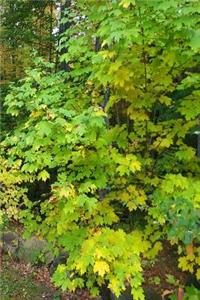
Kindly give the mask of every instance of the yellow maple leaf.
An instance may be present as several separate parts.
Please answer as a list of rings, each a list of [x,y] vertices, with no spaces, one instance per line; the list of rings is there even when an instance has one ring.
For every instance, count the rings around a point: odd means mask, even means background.
[[[137,205],[133,202],[131,201],[129,202],[128,202],[127,206],[130,212],[137,209]]]
[[[96,249],[95,251],[95,255],[98,259],[102,257],[103,257],[102,251],[100,249]]]
[[[30,117],[36,118],[42,114],[42,111],[39,111],[35,110],[31,112]]]
[[[126,192],[124,191],[119,195],[121,200],[125,202],[126,202],[130,199],[130,195]]]
[[[107,273],[110,271],[109,265],[104,261],[96,261],[93,268],[94,272],[99,274],[102,277]]]
[[[112,278],[110,281],[109,285],[107,286],[117,295],[115,296],[119,296],[120,294],[120,290],[119,286],[120,286],[119,282],[116,278]]]
[[[192,274],[193,270],[194,264],[193,264],[190,262],[188,262],[187,257],[181,257],[180,256],[179,261],[178,267],[182,269],[184,271],[190,271]]]
[[[60,264],[59,266],[58,264],[57,271],[59,273],[67,272],[66,271],[66,266],[64,264]]]
[[[194,253],[189,253],[187,256],[187,260],[192,261],[196,260],[195,259],[195,257]]]
[[[50,179],[50,175],[46,170],[42,170],[38,175],[38,179],[40,180],[41,179],[42,181],[46,181],[49,177]]]
[[[75,197],[75,193],[74,186],[72,185],[68,185],[70,186],[62,187],[59,192],[60,197],[67,197],[65,198],[71,197]]]
[[[200,266],[200,257],[198,256],[196,256],[195,259],[195,263]]]
[[[120,6],[122,6],[124,8],[128,8],[131,4],[134,5],[135,5],[135,0],[123,0],[120,2]]]
[[[80,261],[76,263],[76,268],[80,273],[82,276],[86,271],[86,267],[84,262],[82,261]]]
[[[170,106],[172,102],[172,99],[166,96],[161,96],[159,100],[160,102],[161,103],[167,105],[165,106]]]
[[[168,136],[165,138],[158,137],[155,141],[152,146],[154,148],[162,149],[163,148],[169,148],[173,143],[173,139],[170,137]]]
[[[141,170],[141,163],[139,161],[135,160],[136,161],[132,161],[129,166],[129,167],[132,172],[139,171]]]

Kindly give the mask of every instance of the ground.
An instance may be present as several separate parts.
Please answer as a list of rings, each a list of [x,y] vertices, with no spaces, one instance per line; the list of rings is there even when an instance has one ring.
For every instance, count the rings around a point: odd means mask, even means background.
[[[178,287],[184,287],[187,281],[188,275],[187,273],[181,271],[178,267],[178,261],[177,252],[175,248],[171,246],[168,242],[164,242],[162,251],[158,255],[157,259],[153,262],[147,265],[144,270],[144,277],[145,281],[144,286],[152,287],[154,289],[161,295],[170,294],[176,291]]]
[[[97,300],[98,298],[95,299],[89,296],[87,291],[83,290],[77,292],[73,294],[69,293],[63,293],[52,286],[47,268],[43,267],[34,267],[13,261],[9,257],[4,255],[3,260],[0,277],[0,300],[41,300],[49,300]]]
[[[33,299],[38,300],[44,299],[49,300],[55,300],[59,299],[53,291],[53,290],[49,289],[41,283],[36,281],[35,275],[36,275],[34,271],[28,266],[18,264],[12,261],[9,261],[7,258],[3,260],[3,266],[1,272],[0,290],[1,300],[29,300]]]
[[[4,255],[1,273],[0,290],[1,300],[39,300],[43,299],[50,300],[98,300],[93,298],[89,297],[88,292],[84,290],[78,291],[74,294],[68,293],[62,293],[59,290],[55,289],[51,283],[49,273],[47,267],[34,267],[14,261],[8,256]],[[179,286],[183,286],[187,278],[187,275],[177,269],[177,259],[172,247],[167,243],[165,243],[163,248],[154,264],[148,264],[145,268],[144,276],[145,280],[144,286],[152,287],[160,294],[174,291]]]
[[[9,256],[4,254],[2,259],[0,287],[0,300],[39,300],[43,299],[50,300],[97,300],[100,298],[94,298],[90,297],[88,291],[84,290],[80,290],[75,293],[63,293],[52,285],[48,270],[45,266],[34,266],[28,265],[15,261]],[[163,250],[159,252],[159,254],[156,260],[151,262],[149,260],[144,266],[144,287],[149,287],[154,289],[160,295],[170,294],[177,290],[178,287],[184,287],[187,280],[187,274],[178,269],[177,254],[177,250],[167,242],[163,242]],[[10,226],[11,228],[16,230],[20,235],[23,229],[15,224],[15,226]]]

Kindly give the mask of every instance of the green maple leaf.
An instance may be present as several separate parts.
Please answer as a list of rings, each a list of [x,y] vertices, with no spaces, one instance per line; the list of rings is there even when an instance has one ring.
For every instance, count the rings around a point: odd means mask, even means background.
[[[43,181],[45,181],[50,178],[50,174],[45,170],[41,171],[38,175],[38,179],[40,180],[41,179]]]
[[[51,126],[49,122],[47,121],[42,121],[38,123],[36,127],[37,130],[39,135],[41,136],[45,136],[45,135],[47,136],[51,134]]]

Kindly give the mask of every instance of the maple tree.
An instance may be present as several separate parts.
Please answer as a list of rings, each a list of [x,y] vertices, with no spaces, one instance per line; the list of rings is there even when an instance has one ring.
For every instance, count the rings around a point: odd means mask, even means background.
[[[41,56],[46,57],[50,62],[55,56],[55,43],[57,39],[56,34],[53,34],[53,29],[56,25],[57,21],[56,14],[56,2],[52,0],[35,1],[23,0],[25,1],[17,0],[1,0],[1,45],[0,49],[1,59],[1,71],[0,84],[2,88],[11,81],[16,81],[20,79],[24,76],[24,70],[32,64],[33,49]]]
[[[55,72],[55,64],[39,58],[35,58],[35,66],[26,71],[26,76],[17,85],[13,85],[5,100],[7,111],[15,120],[15,126],[2,142],[1,146],[7,157],[9,165],[18,162],[22,182],[29,184],[45,181],[50,188],[50,195],[45,199],[34,201],[25,199],[25,207],[20,213],[29,234],[34,232],[46,238],[57,254],[61,246],[69,255],[67,265],[60,265],[53,277],[54,282],[63,288],[72,290],[86,285],[94,295],[98,291],[98,287],[105,284],[118,296],[129,282],[135,299],[144,299],[142,284],[142,259],[153,259],[162,248],[162,240],[167,239],[178,246],[180,268],[192,272],[199,278],[200,253],[199,240],[200,176],[200,161],[195,149],[187,144],[187,135],[199,130],[200,103],[199,98],[200,77],[198,73],[200,57],[199,1],[193,0],[188,1],[178,0],[168,1],[160,0],[84,1],[80,0],[68,6],[62,21],[70,24],[61,37],[59,46],[60,60],[68,65],[67,72],[63,70]]]

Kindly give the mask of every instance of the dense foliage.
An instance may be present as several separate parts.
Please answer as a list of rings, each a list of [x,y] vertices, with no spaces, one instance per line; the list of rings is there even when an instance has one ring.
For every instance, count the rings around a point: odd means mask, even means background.
[[[25,78],[11,87],[5,101],[7,112],[14,122],[13,130],[9,131],[1,144],[8,168],[17,168],[19,180],[11,182],[15,187],[15,201],[23,208],[19,214],[27,228],[27,233],[35,232],[48,240],[55,252],[62,247],[69,255],[67,265],[60,265],[54,275],[54,282],[64,289],[74,289],[86,285],[93,293],[97,293],[97,287],[106,284],[118,296],[127,282],[131,285],[134,299],[143,299],[142,282],[142,260],[154,258],[162,247],[162,239],[168,239],[172,244],[176,244],[180,256],[178,265],[184,271],[188,270],[199,278],[200,253],[199,240],[200,176],[200,161],[195,148],[188,144],[188,136],[194,133],[199,133],[200,97],[199,55],[200,43],[199,16],[200,8],[199,1],[161,0],[84,1],[80,0],[72,3],[66,10],[61,22],[70,24],[62,35],[59,47],[61,61],[66,63],[68,69],[55,72],[55,64],[39,58],[35,58],[35,66],[27,70]],[[34,184],[43,185],[45,194],[28,200],[21,195]],[[7,203],[5,207],[14,203],[10,199],[10,191],[2,196]],[[9,177],[4,185],[4,191],[11,189]]]

